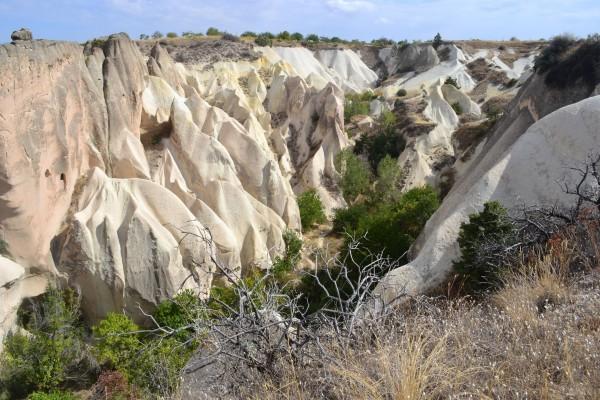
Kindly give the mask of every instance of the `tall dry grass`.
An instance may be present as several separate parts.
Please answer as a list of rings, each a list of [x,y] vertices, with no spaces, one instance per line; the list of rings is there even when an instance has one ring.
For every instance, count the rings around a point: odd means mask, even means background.
[[[385,326],[371,327],[350,342],[330,341],[326,343],[327,356],[318,362],[298,363],[283,359],[279,376],[257,377],[260,382],[249,397],[259,399],[380,399],[409,400],[453,398],[496,399],[600,399],[600,275],[597,271],[597,257],[588,251],[598,247],[588,241],[583,243],[567,235],[554,239],[547,252],[528,257],[527,261],[502,277],[503,287],[483,301],[419,298]],[[574,265],[584,265],[586,270],[573,274]]]

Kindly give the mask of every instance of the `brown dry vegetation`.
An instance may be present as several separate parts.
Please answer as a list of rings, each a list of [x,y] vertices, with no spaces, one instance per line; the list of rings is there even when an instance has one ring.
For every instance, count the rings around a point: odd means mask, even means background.
[[[248,397],[258,399],[440,399],[444,398],[507,399],[600,399],[600,278],[596,263],[598,253],[595,239],[585,243],[566,233],[551,240],[547,253],[527,257],[528,261],[503,276],[503,287],[480,302],[464,297],[456,299],[424,297],[413,299],[403,311],[382,327],[365,327],[361,335],[351,342],[333,341],[326,345],[329,356],[318,363],[299,364],[289,359],[282,362],[280,377],[258,378],[258,387],[254,387]],[[586,271],[574,274],[572,270],[575,264]]]

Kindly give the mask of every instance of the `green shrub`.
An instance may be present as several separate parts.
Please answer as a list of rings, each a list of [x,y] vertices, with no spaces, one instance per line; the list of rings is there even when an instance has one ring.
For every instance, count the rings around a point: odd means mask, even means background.
[[[560,35],[553,38],[547,46],[542,51],[538,57],[536,57],[534,65],[535,70],[539,73],[543,73],[547,71],[552,67],[558,64],[561,60],[563,56],[567,51],[570,48],[576,43],[576,39],[570,35]]]
[[[462,277],[468,290],[476,292],[489,288],[497,283],[498,273],[496,267],[480,261],[480,252],[484,251],[483,246],[487,243],[503,241],[512,231],[512,226],[508,218],[507,210],[498,202],[493,201],[485,203],[483,211],[469,215],[469,222],[461,225],[458,241],[461,251],[461,257],[453,263],[454,268],[460,277]]]
[[[407,93],[406,89],[402,88],[398,90],[397,95],[399,97],[404,97],[408,94]]]
[[[392,111],[388,110],[384,110],[381,114],[378,119],[378,122],[381,128],[387,133],[391,133],[395,127],[397,122],[397,118],[396,116]]]
[[[30,400],[76,400],[79,398],[71,393],[65,392],[54,391],[49,393],[39,392],[32,393],[27,399]]]
[[[282,31],[284,32],[280,32],[277,36],[277,39],[285,41],[289,41],[291,38],[291,36],[289,32],[287,31]]]
[[[263,47],[272,46],[272,39],[267,36],[263,34],[260,34],[255,40],[255,45]]]
[[[401,194],[401,183],[403,176],[402,171],[398,165],[398,161],[387,154],[379,163],[377,167],[377,181],[376,181],[374,194],[376,197],[377,201],[387,202],[397,201]]]
[[[443,40],[441,34],[439,33],[437,33],[434,38],[432,44],[432,45],[436,50],[443,44]]]
[[[588,39],[579,45],[574,51],[570,52],[554,66],[548,68],[548,72],[544,82],[549,86],[562,89],[581,82],[589,87],[591,91],[600,81],[600,40],[596,39]]]
[[[142,341],[139,333],[140,329],[130,318],[123,314],[115,313],[109,313],[106,318],[93,328],[93,333],[97,342],[94,350],[99,361],[107,364],[110,368],[115,369],[123,373],[127,377],[131,379],[133,364],[137,358],[142,347]]]
[[[304,37],[301,33],[297,32],[294,33],[290,35],[291,39],[295,41],[301,41],[305,38]]]
[[[28,334],[15,333],[5,339],[3,352],[1,356],[0,385],[0,398],[2,392],[10,398],[21,398],[35,390],[48,391],[56,390],[72,380],[84,380],[93,372],[85,345],[82,340],[82,333],[79,323],[79,303],[72,291],[63,292],[53,287],[49,287],[46,293],[31,303],[30,309],[20,312],[21,325],[27,330]]]
[[[160,31],[156,31],[152,34],[152,38],[155,39],[159,39],[163,37],[164,36]]]
[[[445,80],[444,84],[450,85],[456,87],[454,88],[460,89],[460,87],[456,79],[452,78],[453,77],[449,77]]]
[[[339,184],[342,191],[343,195],[347,202],[351,203],[361,194],[367,193],[370,188],[370,178],[371,176],[369,166],[361,159],[349,150],[344,150],[337,155],[336,160],[336,167],[341,174],[341,178]]]
[[[302,241],[294,231],[290,230],[286,230],[283,236],[284,242],[286,247],[284,257],[277,257],[273,265],[273,273],[275,278],[280,282],[284,283],[286,276],[295,269],[301,258]]]
[[[307,42],[319,42],[320,40],[319,36],[315,34],[310,34],[305,37],[307,38],[305,38]]]
[[[302,228],[306,230],[311,228],[316,224],[325,222],[326,218],[323,207],[323,205],[316,191],[312,189],[301,194],[298,198],[298,205],[300,213]]]
[[[344,119],[346,123],[349,123],[352,117],[356,115],[369,115],[370,109],[370,101],[375,97],[372,93],[368,92],[363,93],[358,95],[346,95],[344,105]]]
[[[148,40],[150,38],[149,35],[145,34],[140,34],[139,36],[139,40]]]
[[[460,116],[461,115],[463,114],[463,110],[461,105],[457,102],[453,103],[452,102],[451,106],[455,113]]]
[[[189,38],[199,37],[204,36],[204,34],[200,32],[197,32],[187,31],[182,33],[182,37]]]
[[[354,150],[355,153],[363,155],[367,158],[370,166],[373,171],[375,171],[381,160],[389,155],[393,158],[399,157],[406,145],[406,143],[402,135],[395,132],[392,129],[384,130],[383,129],[372,135],[363,135],[356,143]]]
[[[225,31],[222,35],[222,39],[228,41],[235,42],[239,42],[240,40],[241,39],[237,36],[233,34],[226,32]]]
[[[177,38],[178,36],[178,34],[174,32],[169,32],[166,34],[167,38]]]
[[[197,320],[206,318],[206,314],[203,314],[200,297],[190,289],[186,289],[176,295],[173,299],[162,301],[152,315],[160,326],[180,330],[175,336],[179,340],[184,343],[191,339],[194,333],[192,328],[183,329]]]
[[[258,35],[254,32],[250,31],[246,31],[240,35],[242,36],[240,37],[247,37],[256,38]]]
[[[351,205],[346,208],[336,209],[335,212],[333,222],[333,231],[340,234],[351,233],[357,230],[361,218],[369,212],[369,206],[364,203],[357,203]]]
[[[206,35],[209,36],[217,36],[221,35],[221,31],[218,29],[214,27],[209,27],[207,30]]]

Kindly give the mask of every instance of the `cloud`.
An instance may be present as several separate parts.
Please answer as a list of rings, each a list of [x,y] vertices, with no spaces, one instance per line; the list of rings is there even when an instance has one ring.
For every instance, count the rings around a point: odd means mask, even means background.
[[[368,10],[372,10],[376,7],[372,2],[365,0],[327,0],[326,4],[330,7],[337,10],[347,12],[355,12]]]

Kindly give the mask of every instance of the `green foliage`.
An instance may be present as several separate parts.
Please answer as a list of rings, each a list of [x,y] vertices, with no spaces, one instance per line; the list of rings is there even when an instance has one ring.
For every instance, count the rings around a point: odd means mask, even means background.
[[[391,111],[387,110],[384,110],[381,114],[378,120],[380,127],[387,133],[388,133],[392,132],[395,127],[397,122],[397,118],[395,114]]]
[[[214,285],[211,289],[210,296],[208,303],[209,308],[214,312],[210,317],[219,318],[225,318],[231,315],[233,310],[239,309],[239,305],[240,297],[235,286],[218,286]],[[265,300],[265,289],[268,282],[264,279],[264,275],[261,270],[253,269],[237,284],[246,287],[251,294],[253,303],[259,307]]]
[[[291,36],[289,32],[287,31],[282,31],[284,32],[280,32],[277,36],[277,39],[285,41],[289,41],[291,38]]]
[[[402,88],[398,90],[397,95],[399,97],[404,97],[408,94],[407,93],[406,89]]]
[[[383,37],[381,38],[372,40],[371,43],[372,45],[377,46],[390,46],[394,45],[395,42],[393,40]]]
[[[460,89],[460,87],[458,83],[455,78],[449,77],[445,80],[444,84],[451,85],[458,89]]]
[[[241,39],[237,36],[233,34],[226,32],[225,31],[222,35],[222,39],[228,41],[235,42],[239,42],[240,40]]]
[[[503,241],[512,231],[512,226],[508,218],[507,211],[500,203],[493,201],[485,203],[483,211],[473,214],[469,216],[469,222],[461,225],[458,241],[461,251],[461,257],[453,263],[455,270],[464,280],[466,289],[477,292],[488,288],[496,283],[498,276],[498,272],[494,266],[491,266],[486,263],[479,262],[480,258],[480,252],[485,251],[482,246],[487,243]]]
[[[49,393],[39,392],[32,393],[27,399],[30,400],[77,400],[78,398],[74,395],[67,392],[54,391]]]
[[[166,34],[167,38],[177,38],[178,36],[178,34],[174,32],[169,32]]]
[[[463,114],[463,110],[461,105],[457,102],[453,103],[452,102],[451,106],[455,113],[460,116],[461,115]]]
[[[209,36],[217,36],[221,35],[221,31],[218,29],[214,27],[209,27],[207,30],[206,35]]]
[[[206,318],[206,315],[202,314],[201,301],[196,293],[189,289],[185,289],[172,299],[161,302],[153,314],[154,318],[160,326],[180,330],[175,336],[179,340],[184,343],[191,339],[194,333],[191,328],[183,329],[197,320]]]
[[[536,57],[534,67],[538,73],[544,73],[559,63],[568,49],[575,45],[576,40],[573,36],[564,34],[554,37],[546,47],[542,51],[538,57]]]
[[[336,167],[341,174],[341,178],[339,184],[342,191],[343,195],[347,202],[351,203],[361,194],[367,193],[370,188],[370,170],[368,165],[361,159],[349,150],[344,150],[337,155],[336,160]]]
[[[443,43],[442,37],[440,33],[437,33],[434,38],[432,44],[433,47],[437,50]]]
[[[247,37],[256,38],[258,36],[257,33],[250,31],[246,31],[241,34],[241,37]]]
[[[204,34],[200,32],[197,32],[187,31],[182,33],[182,37],[189,38],[199,37],[204,36]]]
[[[573,51],[567,51],[563,57],[557,56],[561,60],[555,65],[548,68],[548,72],[545,78],[545,83],[552,87],[562,89],[581,82],[587,86],[590,90],[597,86],[600,81],[600,37],[593,36],[578,45]]]
[[[369,115],[370,109],[370,103],[376,96],[371,92],[368,91],[361,94],[354,95],[350,94],[346,95],[345,99],[344,108],[344,119],[346,123],[350,122],[351,118],[356,115]]]
[[[307,35],[306,38],[305,38],[307,42],[315,42],[315,43],[320,41],[320,37],[318,35],[314,34],[311,34]]]
[[[280,282],[284,282],[288,274],[294,270],[301,258],[302,241],[294,231],[290,230],[285,230],[283,237],[286,248],[285,253],[283,257],[277,257],[273,265],[273,272],[275,279]]]
[[[352,233],[356,230],[362,217],[369,212],[369,206],[364,203],[356,203],[346,208],[336,209],[335,211],[333,223],[333,231],[340,234]]]
[[[140,34],[139,37],[140,40],[148,40],[150,38],[149,35],[145,34]]]
[[[71,291],[62,292],[53,287],[49,287],[47,292],[39,298],[39,302],[32,303],[31,309],[20,313],[22,324],[29,334],[16,333],[7,337],[4,343],[4,349],[1,356],[0,387],[0,398],[2,391],[11,398],[23,397],[35,390],[49,391],[58,389],[70,379],[84,379],[84,374],[88,372],[83,364],[85,360],[85,346],[82,340],[82,333],[78,323],[79,315],[77,299]]]
[[[355,154],[361,154],[366,156],[368,160],[372,170],[376,170],[381,160],[388,155],[394,158],[398,157],[404,149],[406,145],[404,138],[390,129],[386,130],[381,130],[374,134],[370,135],[363,135],[356,143],[354,150]]]
[[[377,200],[383,202],[392,202],[398,200],[401,194],[401,182],[403,177],[402,170],[399,168],[397,160],[388,155],[386,155],[380,162],[377,168],[377,180],[375,186],[375,196],[377,196]]]
[[[155,39],[159,39],[163,37],[164,36],[160,31],[156,31],[152,34],[152,38]]]
[[[325,222],[326,218],[323,207],[323,205],[316,191],[312,189],[301,194],[298,198],[298,205],[300,212],[302,228],[305,230],[311,228],[316,224]]]
[[[268,46],[272,46],[272,39],[267,36],[263,34],[260,34],[255,40],[255,44],[258,46],[266,47]]]
[[[292,34],[291,34],[290,38],[295,41],[301,41],[305,38],[304,37],[301,33],[297,32],[296,32]]]
[[[94,350],[99,361],[108,364],[109,368],[117,369],[129,378],[131,377],[132,363],[135,362],[142,347],[142,342],[139,333],[140,329],[130,318],[123,314],[115,313],[109,313],[106,318],[93,328],[93,332],[97,342]]]
[[[269,32],[264,32],[259,35],[259,36],[263,36],[268,38],[272,40],[275,39],[275,35],[273,33]]]

